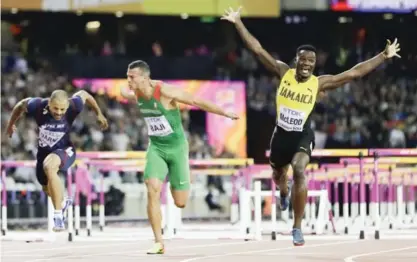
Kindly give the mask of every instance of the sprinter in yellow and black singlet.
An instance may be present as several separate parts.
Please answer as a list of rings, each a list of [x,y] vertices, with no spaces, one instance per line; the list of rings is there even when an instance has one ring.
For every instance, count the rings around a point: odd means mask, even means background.
[[[306,180],[304,174],[305,169],[309,162],[314,145],[314,133],[310,126],[310,115],[314,109],[317,97],[322,92],[339,87],[355,78],[359,78],[369,73],[388,59],[395,56],[400,57],[397,53],[400,49],[396,39],[392,44],[388,39],[384,50],[373,58],[358,64],[349,70],[336,75],[323,75],[318,77],[313,75],[316,63],[316,49],[310,45],[304,45],[299,47],[296,52],[296,67],[292,70],[285,62],[277,61],[265,50],[257,39],[253,37],[245,27],[240,18],[240,8],[236,11],[230,8],[221,19],[226,20],[234,24],[237,30],[249,49],[253,52],[268,70],[281,79],[277,92],[277,122],[271,139],[270,162],[273,172],[273,179],[279,188],[281,196],[281,209],[285,210],[289,204],[289,190],[287,184],[287,170],[291,164],[293,171],[293,185],[291,191],[291,198],[294,214],[294,221],[292,233],[294,246],[304,245],[304,239],[301,229],[301,223],[307,198]]]
[[[277,118],[275,130],[271,142],[271,148],[270,163],[275,167],[288,166],[292,159],[294,154],[300,150],[306,153],[310,156],[314,146],[314,133],[310,126],[311,120],[311,114],[315,107],[319,89],[318,78],[312,75],[304,82],[298,82],[296,78],[297,73],[296,69],[288,69],[284,75],[277,90],[276,97]],[[285,208],[285,203],[283,205]]]

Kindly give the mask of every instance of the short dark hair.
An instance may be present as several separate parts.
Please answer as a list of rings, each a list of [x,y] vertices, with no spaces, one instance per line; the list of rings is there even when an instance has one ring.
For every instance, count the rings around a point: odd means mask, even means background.
[[[302,45],[297,48],[297,54],[301,51],[311,51],[316,53],[316,48],[312,45],[311,45],[305,44],[307,45]]]
[[[141,60],[137,60],[132,62],[128,65],[128,66],[129,69],[133,69],[138,68],[142,70],[143,72],[150,73],[150,68],[149,66],[145,61]]]

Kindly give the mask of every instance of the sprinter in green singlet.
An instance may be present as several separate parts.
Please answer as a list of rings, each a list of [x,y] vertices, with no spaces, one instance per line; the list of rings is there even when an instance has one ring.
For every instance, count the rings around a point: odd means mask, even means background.
[[[129,64],[127,74],[128,83],[130,91],[122,90],[122,96],[137,103],[147,125],[150,142],[147,152],[144,176],[148,194],[147,212],[155,238],[155,243],[151,249],[146,253],[151,254],[164,254],[164,248],[161,230],[161,220],[160,197],[163,182],[168,174],[171,186],[171,190],[175,205],[180,208],[184,208],[188,199],[190,184],[189,151],[188,144],[182,125],[182,121],[180,111],[177,103],[182,103],[198,107],[203,110],[212,113],[224,116],[235,120],[239,118],[236,114],[227,112],[209,101],[197,98],[177,87],[169,85],[161,81],[150,80],[150,69],[147,63],[139,60]]]

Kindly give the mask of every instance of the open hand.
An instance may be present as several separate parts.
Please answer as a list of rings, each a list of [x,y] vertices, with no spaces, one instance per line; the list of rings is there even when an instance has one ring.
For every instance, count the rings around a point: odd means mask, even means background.
[[[235,23],[239,18],[240,20],[240,14],[242,7],[240,7],[235,11],[231,7],[227,10],[226,8],[225,13],[221,18],[221,20],[226,20],[232,23]]]
[[[394,56],[401,58],[401,57],[398,53],[400,50],[400,45],[401,44],[397,43],[397,39],[396,37],[394,41],[391,45],[391,41],[388,39],[387,38],[387,43],[384,52],[384,56],[385,54],[386,58],[390,58]]]
[[[108,124],[107,120],[104,116],[103,114],[100,114],[97,116],[98,120],[101,130],[106,130],[108,128]]]

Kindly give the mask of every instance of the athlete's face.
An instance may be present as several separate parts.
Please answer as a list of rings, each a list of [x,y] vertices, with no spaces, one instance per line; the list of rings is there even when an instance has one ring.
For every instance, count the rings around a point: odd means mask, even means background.
[[[297,75],[301,77],[302,79],[306,79],[310,77],[312,74],[314,70],[316,63],[316,56],[315,52],[311,51],[302,50],[297,54],[296,67],[296,71]]]
[[[60,120],[64,116],[69,106],[69,104],[68,99],[52,99],[54,100],[50,100],[48,104],[50,113],[55,118],[53,119]]]
[[[130,90],[138,89],[142,89],[145,88],[147,83],[149,83],[149,74],[144,72],[139,68],[135,68],[131,69],[128,69],[127,73],[127,77],[128,85]]]

